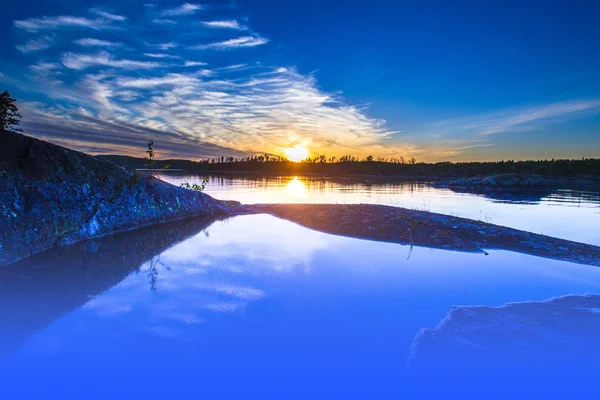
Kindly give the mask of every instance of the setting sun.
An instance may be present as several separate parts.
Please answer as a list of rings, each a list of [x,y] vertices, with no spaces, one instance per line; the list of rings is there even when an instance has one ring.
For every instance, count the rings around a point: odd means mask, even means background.
[[[284,150],[284,152],[287,158],[291,161],[295,162],[299,162],[309,157],[309,152],[305,147],[297,145],[297,146]]]

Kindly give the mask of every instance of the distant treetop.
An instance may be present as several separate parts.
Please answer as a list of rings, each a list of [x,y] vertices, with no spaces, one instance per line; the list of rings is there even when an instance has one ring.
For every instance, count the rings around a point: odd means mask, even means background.
[[[22,132],[22,130],[16,126],[20,125],[20,118],[22,117],[18,112],[18,108],[15,103],[17,100],[11,97],[7,90],[6,90],[0,94],[0,129],[16,132]]]

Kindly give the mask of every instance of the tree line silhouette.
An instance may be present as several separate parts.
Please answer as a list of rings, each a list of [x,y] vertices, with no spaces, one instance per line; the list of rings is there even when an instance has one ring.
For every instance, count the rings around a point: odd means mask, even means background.
[[[445,162],[427,163],[411,158],[386,158],[369,156],[362,159],[349,155],[338,157],[328,157],[323,155],[306,159],[300,162],[292,162],[285,158],[266,154],[244,157],[219,157],[207,158],[197,161],[172,159],[166,160],[156,160],[156,168],[168,165],[172,169],[201,174],[208,173],[250,173],[272,175],[307,174],[338,176],[349,175],[378,175],[423,178],[428,177],[468,177],[510,173],[527,174],[539,174],[544,176],[567,177],[585,177],[600,178],[600,158],[533,160],[523,161],[507,160],[488,162]],[[125,156],[106,155],[108,156],[99,156],[130,168],[144,168],[144,159]]]
[[[389,158],[368,156],[363,159],[350,155],[344,155],[340,157],[328,157],[325,155],[320,155],[315,157],[308,157],[298,163],[303,164],[314,164],[327,163],[332,164],[350,162],[374,162],[400,164],[417,164],[416,158],[393,157]],[[291,161],[283,156],[265,154],[259,155],[243,157],[227,157],[223,156],[219,157],[201,159],[198,163],[207,164],[220,164],[243,163],[285,163]]]

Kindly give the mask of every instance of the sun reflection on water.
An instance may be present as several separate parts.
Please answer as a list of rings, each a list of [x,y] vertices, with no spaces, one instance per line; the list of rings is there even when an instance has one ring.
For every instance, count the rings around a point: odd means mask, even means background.
[[[295,177],[286,185],[285,190],[287,194],[294,198],[303,199],[307,197],[307,189],[304,183],[296,177]]]

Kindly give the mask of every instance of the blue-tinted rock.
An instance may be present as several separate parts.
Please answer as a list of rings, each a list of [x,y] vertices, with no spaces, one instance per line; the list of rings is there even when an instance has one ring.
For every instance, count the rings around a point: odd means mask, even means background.
[[[194,216],[227,215],[236,202],[220,202],[205,194],[176,187],[153,177],[140,176],[133,171],[103,160],[23,135],[2,131],[0,138],[0,266],[52,247],[66,244],[158,223],[183,219]]]

